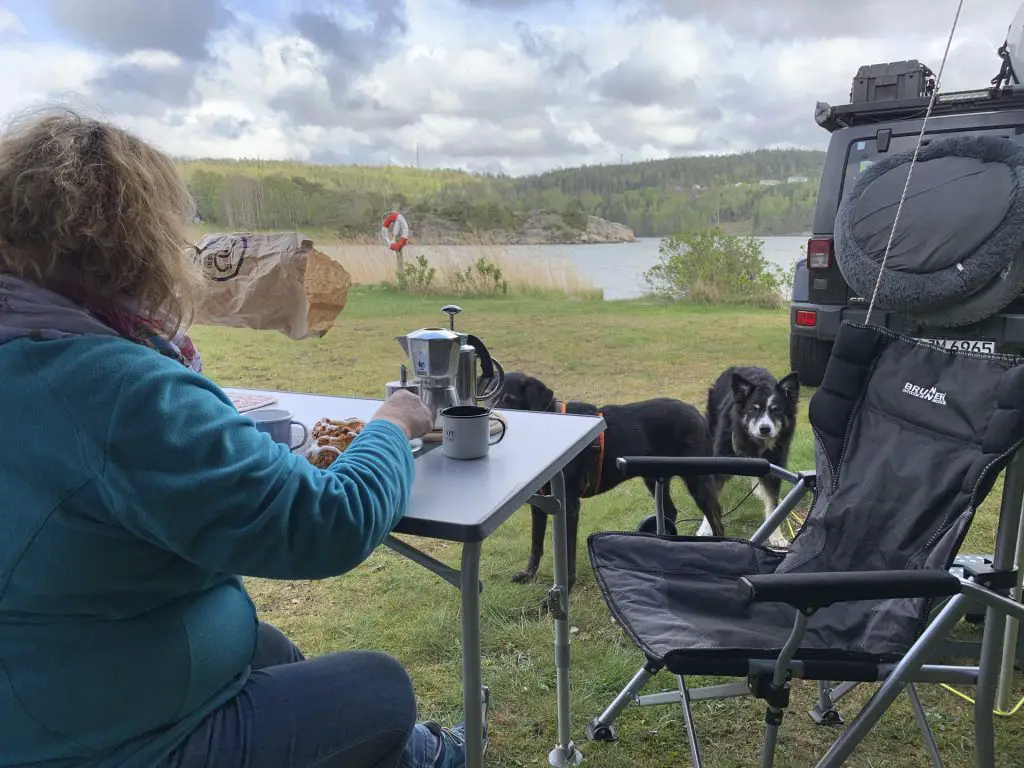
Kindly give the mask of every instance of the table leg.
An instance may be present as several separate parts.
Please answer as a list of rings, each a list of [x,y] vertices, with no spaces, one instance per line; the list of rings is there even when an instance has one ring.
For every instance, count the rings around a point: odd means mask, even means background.
[[[570,664],[569,583],[568,563],[569,559],[564,475],[559,471],[551,480],[550,489],[555,505],[553,520],[553,547],[554,585],[549,596],[549,603],[554,621],[557,711],[557,740],[555,748],[549,753],[549,764],[555,768],[566,768],[579,765],[583,758],[571,739],[571,714],[569,680]]]
[[[482,696],[482,676],[480,590],[465,587],[479,583],[482,544],[477,542],[463,544],[461,567],[461,620],[463,683],[463,703],[466,744],[466,768],[484,768],[484,759]]]

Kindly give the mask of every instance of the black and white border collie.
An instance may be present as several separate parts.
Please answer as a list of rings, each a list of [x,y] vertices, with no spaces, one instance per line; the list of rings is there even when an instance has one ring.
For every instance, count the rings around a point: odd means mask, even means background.
[[[763,458],[780,467],[786,467],[796,425],[800,390],[797,372],[793,372],[778,380],[763,367],[737,366],[725,370],[709,390],[706,417],[713,444],[714,455],[724,457]],[[757,480],[755,491],[763,503],[766,517],[778,507],[781,482],[777,477],[767,476]],[[790,544],[779,528],[769,537],[768,546],[785,549]],[[711,535],[711,528],[705,518],[697,532],[699,536]],[[719,492],[729,476],[716,476]]]

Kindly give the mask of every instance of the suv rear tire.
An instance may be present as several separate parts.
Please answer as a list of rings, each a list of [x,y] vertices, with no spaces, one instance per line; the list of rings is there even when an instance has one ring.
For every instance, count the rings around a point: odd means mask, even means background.
[[[790,369],[797,372],[801,386],[818,387],[822,381],[828,361],[831,355],[833,345],[832,341],[825,341],[810,337],[791,335],[790,342]]]

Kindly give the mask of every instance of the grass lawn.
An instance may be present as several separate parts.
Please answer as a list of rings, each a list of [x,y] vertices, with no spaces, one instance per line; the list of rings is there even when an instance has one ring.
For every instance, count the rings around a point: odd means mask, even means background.
[[[786,311],[672,306],[634,302],[605,302],[536,295],[456,300],[465,309],[458,322],[482,338],[506,370],[524,370],[542,378],[562,397],[605,403],[672,395],[703,407],[708,386],[730,364],[762,364],[780,376],[789,370]],[[413,676],[423,717],[455,721],[461,710],[458,597],[450,585],[382,547],[367,562],[346,576],[317,582],[273,582],[251,579],[247,583],[262,617],[288,633],[308,655],[361,647],[384,650],[402,661]],[[403,355],[393,336],[442,322],[443,298],[402,296],[370,288],[357,288],[334,329],[325,338],[296,343],[279,334],[197,327],[194,333],[211,377],[221,384],[343,395],[380,396],[385,382],[396,378]],[[551,558],[547,552],[534,585],[514,585],[509,579],[524,565],[529,549],[529,516],[524,510],[485,542],[482,566],[484,679],[492,688],[490,766],[544,766],[555,740],[553,624],[537,610],[551,582]],[[601,600],[585,553],[579,555],[579,582],[572,598],[572,682],[573,732],[588,765],[605,767],[690,765],[678,707],[630,708],[620,718],[618,744],[587,743],[583,730],[640,667],[641,656],[617,628]],[[694,704],[707,764],[716,768],[757,765],[764,705],[749,699]],[[849,766],[928,766],[911,710],[903,696],[849,762]],[[921,693],[947,766],[971,766],[972,717],[970,704],[938,688],[922,686]],[[813,683],[795,683],[793,705],[783,725],[777,766],[813,766],[837,732],[814,726],[807,715],[815,694]],[[653,508],[642,483],[634,482],[582,504],[580,543],[591,531],[632,529]],[[1024,712],[1015,717],[997,719],[999,766],[1024,766]],[[965,552],[991,553],[998,487],[973,527]],[[725,521],[729,534],[753,533],[762,509],[753,495]],[[806,422],[806,392],[791,467],[812,466],[812,437]],[[453,544],[416,540],[416,544],[458,568],[459,547]],[[673,490],[685,531],[696,529],[696,509],[681,487]],[[736,478],[726,488],[722,507],[728,512],[746,495],[748,486]],[[849,721],[867,694],[854,692],[840,707]],[[648,692],[674,687],[675,680],[665,672],[649,683]]]

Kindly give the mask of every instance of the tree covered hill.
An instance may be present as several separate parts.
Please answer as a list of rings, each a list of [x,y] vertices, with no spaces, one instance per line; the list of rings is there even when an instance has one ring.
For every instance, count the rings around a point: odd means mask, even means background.
[[[543,212],[546,221],[559,222],[551,241],[585,228],[588,214],[631,227],[638,236],[658,236],[716,224],[732,231],[766,235],[804,232],[809,229],[824,153],[805,150],[760,150],[742,154],[677,158],[636,163],[562,169],[521,178],[402,167],[333,166],[257,160],[201,160],[181,162],[203,220],[210,225],[232,229],[302,229],[337,232],[340,238],[372,234],[384,212],[394,208],[404,211],[415,229],[417,220],[429,222],[432,234],[449,229],[453,239],[501,232],[510,237]]]

